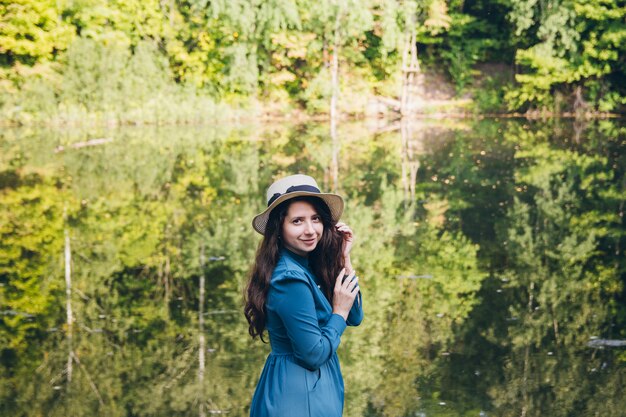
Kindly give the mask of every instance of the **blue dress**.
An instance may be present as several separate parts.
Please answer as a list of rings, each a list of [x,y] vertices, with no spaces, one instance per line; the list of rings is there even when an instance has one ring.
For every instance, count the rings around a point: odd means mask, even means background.
[[[318,286],[316,278],[309,267],[307,259],[287,250],[283,250],[272,276],[266,302],[266,324],[272,349],[267,359],[254,394],[250,411],[250,417],[341,417],[344,403],[344,384],[336,351],[339,345],[341,336],[348,325],[359,326],[363,317],[361,294],[357,296],[346,321],[339,315],[332,313],[332,307]]]

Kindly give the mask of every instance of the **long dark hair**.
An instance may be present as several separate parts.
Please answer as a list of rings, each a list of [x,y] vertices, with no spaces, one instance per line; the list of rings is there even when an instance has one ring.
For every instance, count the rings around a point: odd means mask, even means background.
[[[249,325],[249,333],[254,338],[258,336],[264,341],[263,334],[266,324],[266,317],[265,304],[272,274],[280,257],[280,250],[284,247],[280,238],[282,231],[282,226],[290,205],[297,201],[304,201],[310,203],[321,218],[324,228],[322,236],[314,251],[309,254],[309,265],[313,272],[320,281],[320,288],[332,306],[335,280],[343,266],[342,247],[343,237],[335,228],[336,223],[332,218],[330,210],[321,198],[304,196],[287,200],[274,208],[270,214],[263,238],[258,247],[254,264],[251,271],[244,295],[244,313]]]

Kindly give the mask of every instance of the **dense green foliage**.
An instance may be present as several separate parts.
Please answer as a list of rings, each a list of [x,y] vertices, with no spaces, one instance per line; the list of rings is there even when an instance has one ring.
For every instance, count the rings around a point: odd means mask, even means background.
[[[626,339],[624,224],[626,129],[617,122],[599,121],[589,125],[488,120],[445,130],[440,121],[406,125],[400,131],[373,136],[361,125],[346,125],[337,144],[326,140],[327,126],[255,126],[235,131],[222,128],[129,128],[83,132],[76,130],[45,132],[25,128],[0,132],[0,400],[0,414],[16,416],[140,416],[199,415],[199,404],[208,412],[244,417],[268,347],[250,339],[241,308],[241,290],[258,240],[249,221],[262,207],[262,193],[273,177],[292,172],[310,172],[327,191],[335,185],[347,202],[345,219],[358,235],[353,257],[364,290],[365,322],[344,335],[339,351],[347,387],[346,416],[473,415],[581,416],[586,415],[620,416],[626,406],[623,387],[626,382],[626,358],[622,350],[595,349],[586,345],[591,339]],[[65,231],[71,240],[74,323],[66,327],[63,255]],[[206,277],[205,325],[198,329],[200,275]],[[108,133],[113,141],[92,147],[71,146]],[[199,349],[207,353],[205,380],[197,378]]]
[[[232,108],[244,103],[264,103],[273,112],[295,104],[314,112],[327,112],[330,93],[330,70],[333,53],[339,55],[343,111],[362,114],[369,98],[377,94],[398,97],[406,35],[414,29],[422,71],[446,75],[460,94],[472,93],[477,111],[623,111],[626,98],[626,4],[609,0],[468,0],[265,0],[243,1],[171,0],[167,1],[43,0],[1,1],[0,6],[0,107],[5,121],[28,123],[35,121],[75,122],[89,120],[122,123],[184,122],[214,117],[225,110],[214,103],[228,103]]]

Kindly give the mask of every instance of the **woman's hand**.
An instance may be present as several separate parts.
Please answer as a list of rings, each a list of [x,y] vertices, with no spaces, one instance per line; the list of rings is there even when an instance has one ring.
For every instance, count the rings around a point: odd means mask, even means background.
[[[354,241],[354,236],[353,232],[349,226],[342,222],[338,222],[336,225],[337,230],[341,233],[343,237],[342,254],[344,258],[348,258]]]
[[[345,275],[346,270],[344,267],[337,277],[334,289],[333,304],[333,313],[340,315],[346,320],[354,302],[355,298],[359,292],[358,279],[355,275],[355,271],[353,271],[343,279]]]

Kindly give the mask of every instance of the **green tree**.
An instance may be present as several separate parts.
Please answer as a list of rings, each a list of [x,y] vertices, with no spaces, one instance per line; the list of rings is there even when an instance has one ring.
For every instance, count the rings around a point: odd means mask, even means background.
[[[603,111],[613,110],[624,104],[624,92],[621,88],[625,69],[623,60],[626,31],[624,20],[626,9],[618,3],[602,0],[585,0],[567,1],[556,0],[545,2],[514,1],[509,17],[515,28],[515,34],[523,39],[516,55],[516,62],[523,70],[515,76],[519,86],[507,92],[510,109],[548,108],[557,111],[566,104],[578,111],[596,110]]]
[[[32,66],[36,64],[42,64],[52,60],[55,54],[66,49],[73,38],[75,28],[60,18],[64,7],[66,3],[52,0],[30,0],[8,1],[0,2],[0,13],[2,20],[0,27],[0,65],[5,68],[21,64]],[[2,75],[7,76],[3,69]]]

